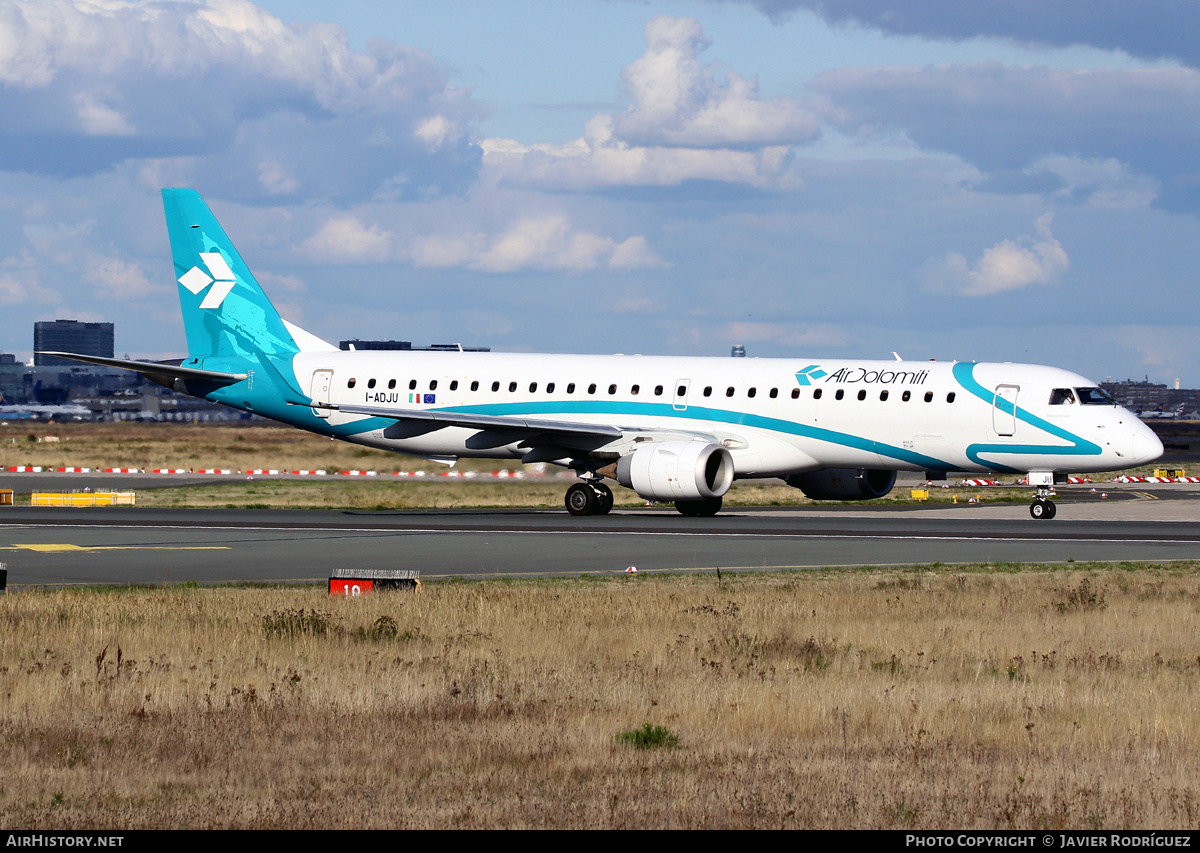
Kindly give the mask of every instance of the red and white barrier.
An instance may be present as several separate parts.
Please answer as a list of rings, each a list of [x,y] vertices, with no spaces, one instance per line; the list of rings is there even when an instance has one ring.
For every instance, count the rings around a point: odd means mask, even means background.
[[[1000,481],[988,479],[964,479],[961,484],[964,486],[993,486],[1000,485]]]
[[[327,472],[323,469],[311,470],[303,469],[301,470],[295,470],[291,471],[291,475],[308,476],[325,476]]]
[[[9,472],[25,473],[41,473],[44,469],[40,466],[10,466],[8,469]]]
[[[344,476],[366,476],[371,477],[378,476],[378,472],[374,471],[346,470],[340,473]]]
[[[140,473],[139,469],[135,468],[105,468],[104,473],[116,473],[133,474]]]
[[[199,470],[195,473],[208,474],[228,475],[234,473],[231,469],[218,469],[208,468]]]
[[[151,473],[158,474],[184,474],[191,473],[186,469],[181,469],[163,468],[161,469],[157,468],[152,470]]]

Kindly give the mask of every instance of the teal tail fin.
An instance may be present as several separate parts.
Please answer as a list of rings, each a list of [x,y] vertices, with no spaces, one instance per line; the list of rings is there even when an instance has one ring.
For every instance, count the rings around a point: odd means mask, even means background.
[[[268,298],[199,193],[189,189],[163,189],[162,194],[186,334],[189,354],[193,358],[221,357],[234,358],[289,358],[300,350],[290,330]]]

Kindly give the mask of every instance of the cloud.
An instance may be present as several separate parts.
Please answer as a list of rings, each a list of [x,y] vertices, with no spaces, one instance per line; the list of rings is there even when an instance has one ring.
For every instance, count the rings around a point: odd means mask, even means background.
[[[709,42],[696,19],[655,16],[645,27],[646,52],[620,72],[631,104],[624,112],[596,115],[585,124],[583,136],[564,145],[525,144],[509,139],[492,138],[482,141],[485,166],[492,180],[512,185],[575,190],[623,186],[676,186],[688,181],[712,181],[761,187],[779,187],[789,182],[790,146],[814,141],[821,133],[818,119],[793,98],[760,99],[755,82],[730,71],[723,82],[697,56]]]
[[[829,326],[799,327],[777,323],[746,321],[736,321],[727,324],[721,328],[718,334],[720,339],[729,343],[756,344],[768,343],[782,346],[798,348],[819,347],[844,347],[853,342],[853,336],[843,328]]]
[[[724,84],[714,77],[711,66],[701,65],[698,53],[711,43],[695,18],[671,18],[660,14],[649,21],[645,28],[646,53],[622,70],[621,76],[633,105],[615,117],[615,135],[633,145],[748,148],[809,141],[819,136],[820,128],[817,120],[790,97],[764,101],[759,98],[756,83],[730,71]]]
[[[1001,183],[1045,158],[1068,157],[1084,161],[1117,161],[1162,182],[1159,206],[1200,212],[1200,202],[1190,184],[1200,173],[1200,72],[1187,68],[1056,70],[1040,67],[1012,67],[993,62],[944,66],[848,68],[822,72],[809,85],[822,99],[822,110],[830,122],[849,135],[870,138],[897,132],[924,149],[951,153],[980,168]]]
[[[20,254],[7,257],[0,261],[0,305],[12,306],[33,303],[48,303],[59,299],[57,292],[40,284],[35,261],[29,252],[25,251]]]
[[[76,177],[103,171],[126,159],[189,158],[210,191],[241,199],[296,193],[326,197],[366,197],[382,182],[399,172],[423,175],[417,185],[423,193],[461,192],[476,176],[480,154],[469,141],[469,125],[480,109],[465,92],[449,85],[447,74],[428,53],[380,39],[370,40],[365,51],[352,51],[342,28],[328,24],[288,25],[247,0],[210,0],[206,2],[112,2],[108,0],[0,0],[0,114],[21,118],[0,123],[5,169]],[[369,144],[376,148],[369,158],[361,150]]]
[[[497,230],[462,225],[462,214],[471,215],[460,209],[458,216],[445,214],[428,223],[403,220],[389,230],[378,223],[367,225],[355,215],[340,215],[327,219],[299,248],[310,260],[325,264],[410,263],[421,268],[459,268],[488,273],[511,273],[524,270],[562,271],[576,273],[600,269],[626,270],[659,267],[667,265],[649,247],[645,237],[636,235],[621,241],[573,227],[566,213],[519,215],[510,224]]]
[[[1112,0],[1100,4],[1091,0],[1063,0],[1047,4],[1034,0],[992,0],[986,3],[963,3],[956,0],[925,0],[919,4],[894,0],[734,0],[754,6],[778,23],[799,11],[810,11],[832,24],[868,27],[887,33],[950,40],[966,40],[982,37],[1007,38],[1030,44],[1053,46],[1088,45],[1147,58],[1176,58],[1194,66],[1200,62],[1200,45],[1193,35],[1200,27],[1200,6],[1176,0]]]
[[[354,216],[339,216],[327,220],[318,231],[306,240],[301,247],[311,260],[327,263],[375,263],[386,261],[390,255],[392,236],[377,224],[366,226]]]
[[[101,298],[122,301],[141,298],[148,296],[168,293],[164,287],[152,284],[146,277],[140,265],[112,257],[91,257],[84,262],[83,280],[97,286],[96,295]]]
[[[665,266],[664,262],[650,250],[644,236],[633,236],[621,242],[592,233],[574,230],[564,214],[524,217],[501,233],[490,236],[477,233],[457,236],[432,236],[415,240],[411,258],[420,267],[462,267],[483,272],[506,273],[527,269],[579,272],[601,269],[624,270]]]
[[[981,258],[971,267],[963,255],[949,252],[941,262],[934,261],[927,264],[921,274],[931,289],[958,293],[965,296],[986,296],[1050,282],[1066,271],[1069,265],[1068,254],[1050,232],[1051,213],[1046,213],[1035,222],[1037,238],[1022,238],[1018,241],[1004,240],[985,250]]]

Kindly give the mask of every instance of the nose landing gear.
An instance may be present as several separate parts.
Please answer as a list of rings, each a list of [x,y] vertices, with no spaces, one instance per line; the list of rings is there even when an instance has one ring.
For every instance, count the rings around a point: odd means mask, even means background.
[[[1036,495],[1030,506],[1030,516],[1036,520],[1046,520],[1053,519],[1056,514],[1056,505],[1049,499],[1053,492],[1053,474],[1040,474],[1030,473],[1029,480],[1036,488]]]
[[[1030,506],[1030,513],[1032,517],[1037,520],[1046,520],[1053,519],[1056,514],[1056,505],[1051,501],[1039,496],[1034,499]]]

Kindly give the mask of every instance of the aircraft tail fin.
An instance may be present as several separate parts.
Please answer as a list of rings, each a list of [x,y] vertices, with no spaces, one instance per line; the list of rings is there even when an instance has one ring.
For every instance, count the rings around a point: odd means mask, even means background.
[[[200,195],[192,189],[162,189],[162,195],[189,352],[192,358],[221,357],[263,357],[288,359],[302,349],[333,347],[283,320]]]

